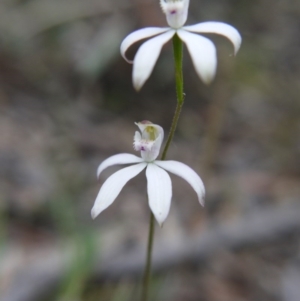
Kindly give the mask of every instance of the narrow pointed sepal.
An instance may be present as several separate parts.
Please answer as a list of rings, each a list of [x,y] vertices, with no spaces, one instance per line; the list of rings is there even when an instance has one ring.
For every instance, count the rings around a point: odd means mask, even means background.
[[[166,171],[152,163],[149,163],[146,170],[147,184],[147,189],[149,201],[149,205],[151,210],[160,226],[162,226],[168,215],[170,208],[172,193],[172,185],[170,177]]]
[[[128,35],[122,42],[120,47],[120,51],[123,58],[129,63],[133,63],[134,62],[126,58],[126,52],[130,46],[139,41],[159,34],[165,32],[169,30],[169,28],[153,27],[146,27],[148,28],[143,28],[135,31]]]
[[[216,71],[217,64],[216,49],[213,43],[208,39],[204,37],[187,31],[180,28],[177,32],[179,37],[186,45],[190,54],[193,64],[198,75],[204,83],[208,84],[214,79]]]
[[[192,187],[195,191],[198,197],[198,199],[201,205],[204,206],[204,202],[205,190],[204,185],[201,179],[195,171],[187,165],[181,162],[171,160],[165,161],[160,161],[156,160],[155,164],[168,171],[182,178],[188,182]]]
[[[108,167],[111,166],[121,164],[127,164],[138,163],[143,162],[143,159],[132,154],[122,153],[123,154],[118,154],[110,157],[103,161],[99,166],[97,170],[97,177],[99,177],[102,171]]]
[[[103,210],[104,210],[112,204],[117,197],[124,186],[128,181],[137,175],[146,167],[147,163],[138,163],[138,164],[124,168],[111,175],[104,183],[101,188],[99,192],[93,207],[91,211],[91,215],[94,220]]]
[[[134,58],[133,67],[133,83],[135,90],[139,91],[151,74],[164,44],[172,38],[176,31],[168,29],[170,30],[157,36],[147,41],[141,45],[136,54]]]
[[[211,33],[221,35],[225,37],[231,41],[234,47],[234,54],[236,55],[241,45],[242,39],[240,34],[237,29],[230,25],[222,22],[218,22],[211,21],[207,22],[204,22],[197,24],[189,26],[184,26],[183,29],[191,32],[204,33]]]

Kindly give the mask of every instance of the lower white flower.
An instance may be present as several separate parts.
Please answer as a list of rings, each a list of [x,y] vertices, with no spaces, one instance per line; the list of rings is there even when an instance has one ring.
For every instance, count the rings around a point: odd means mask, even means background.
[[[147,121],[136,123],[142,133],[136,132],[134,138],[134,149],[141,152],[141,157],[125,153],[114,155],[103,161],[99,166],[97,172],[98,178],[104,169],[110,166],[120,164],[136,164],[122,169],[113,174],[105,181],[100,190],[97,197],[91,212],[92,218],[96,218],[100,213],[113,203],[126,183],[131,179],[139,174],[142,170],[146,168],[147,186],[147,190],[150,208],[159,224],[162,225],[168,215],[170,207],[172,195],[172,185],[170,177],[166,171],[170,172],[184,179],[190,184],[197,194],[200,204],[204,207],[204,201],[205,189],[202,181],[195,171],[188,166],[180,162],[171,160],[164,161],[155,159],[158,157],[163,140],[164,132],[160,126]]]

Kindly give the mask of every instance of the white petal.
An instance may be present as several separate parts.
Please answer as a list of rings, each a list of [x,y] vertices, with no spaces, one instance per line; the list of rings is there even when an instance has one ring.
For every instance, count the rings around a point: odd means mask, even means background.
[[[110,157],[103,161],[99,166],[97,170],[97,176],[99,177],[101,172],[105,169],[110,166],[121,164],[127,164],[138,163],[143,162],[143,159],[132,154],[122,153],[123,154],[118,154]]]
[[[202,36],[187,32],[187,31],[181,29],[177,31],[177,33],[181,40],[186,44],[192,59],[194,66],[199,77],[208,85],[213,79],[215,75],[216,71],[217,61],[216,54],[216,50],[214,44],[208,39]]]
[[[101,188],[99,192],[93,207],[91,213],[93,219],[97,217],[100,213],[113,203],[113,202],[119,194],[122,189],[127,182],[131,179],[137,175],[146,167],[147,163],[140,163],[135,165],[124,168],[111,175],[104,183]]]
[[[185,26],[184,29],[192,32],[205,33],[212,33],[222,35],[229,39],[232,43],[234,47],[234,53],[236,54],[238,51],[240,47],[242,39],[241,36],[237,30],[232,26],[228,24],[221,22],[205,22],[197,24],[190,26]]]
[[[133,64],[133,84],[136,90],[139,90],[143,85],[150,75],[158,58],[161,51],[163,45],[172,38],[175,33],[175,30],[170,30],[166,32],[145,42],[138,50],[135,56]]]
[[[172,192],[172,185],[170,177],[167,172],[162,169],[154,164],[149,164],[146,170],[147,182],[147,188],[150,208],[159,224],[161,226],[167,217],[169,212],[171,202]]]
[[[158,161],[158,160],[154,162],[154,163],[159,166],[172,173],[182,178],[188,182],[190,184],[197,194],[199,201],[202,206],[204,206],[204,201],[205,189],[203,183],[201,179],[195,171],[185,164],[177,161],[167,160],[169,161]]]
[[[126,58],[125,54],[128,48],[133,44],[141,40],[167,31],[170,28],[150,27],[148,28],[143,28],[133,32],[126,37],[122,42],[120,48],[120,52],[123,57],[127,62],[132,63],[132,61],[131,61]]]

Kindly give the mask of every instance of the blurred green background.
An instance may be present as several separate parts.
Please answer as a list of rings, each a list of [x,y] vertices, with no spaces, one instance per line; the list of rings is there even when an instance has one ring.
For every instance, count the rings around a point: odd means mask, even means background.
[[[137,129],[133,122],[146,119],[163,126],[167,135],[175,107],[174,69],[171,43],[166,45],[150,78],[139,93],[134,92],[131,81],[132,67],[121,58],[119,48],[122,39],[133,30],[149,26],[166,26],[165,16],[161,12],[158,0],[1,0],[0,5],[0,301],[78,301],[111,300],[116,301],[137,300],[146,247],[149,211],[147,203],[145,174],[142,174],[128,183],[112,206],[92,222],[90,211],[102,182],[119,167],[107,169],[97,181],[96,171],[98,164],[107,157],[122,152],[134,153],[132,146],[134,133]],[[187,25],[212,20],[229,23],[239,30],[243,38],[242,46],[237,56],[233,56],[232,46],[225,38],[208,35],[215,43],[218,51],[218,71],[214,83],[206,87],[197,77],[186,49],[184,53],[184,75],[186,100],[176,135],[167,158],[184,162],[194,168],[204,180],[207,191],[206,208],[201,208],[193,191],[183,180],[173,176],[173,198],[169,216],[163,227],[156,230],[154,259],[154,275],[150,300],[195,301],[300,301],[300,106],[300,2],[293,0],[191,0]],[[132,58],[139,44],[131,48],[127,55]]]

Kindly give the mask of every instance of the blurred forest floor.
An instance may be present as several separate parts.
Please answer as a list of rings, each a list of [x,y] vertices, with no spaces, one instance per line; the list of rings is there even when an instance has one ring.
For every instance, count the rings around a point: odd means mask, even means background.
[[[1,0],[0,5],[0,301],[70,300],[137,300],[139,280],[142,272],[147,238],[149,209],[147,203],[145,175],[141,175],[128,183],[112,206],[92,222],[90,211],[100,186],[117,167],[108,169],[97,181],[96,171],[98,164],[107,157],[122,152],[134,153],[132,146],[134,133],[137,129],[133,122],[146,119],[162,126],[168,132],[175,106],[174,72],[171,43],[165,46],[151,77],[139,93],[134,92],[131,82],[132,67],[121,58],[119,48],[122,39],[133,30],[149,26],[166,26],[166,21],[156,0]],[[151,300],[198,301],[300,301],[300,100],[300,2],[292,0],[191,0],[188,24],[211,20],[226,22],[237,28],[243,37],[242,46],[236,58],[233,54],[232,46],[225,38],[209,35],[218,49],[218,68],[216,80],[209,86],[203,85],[196,75],[185,48],[184,73],[186,100],[175,139],[169,151],[168,158],[184,162],[194,168],[203,178],[207,191],[205,209],[201,208],[192,189],[181,179],[172,176],[173,196],[170,214],[163,228],[156,229],[154,263],[155,274]],[[138,47],[132,47],[127,56],[132,57]]]

